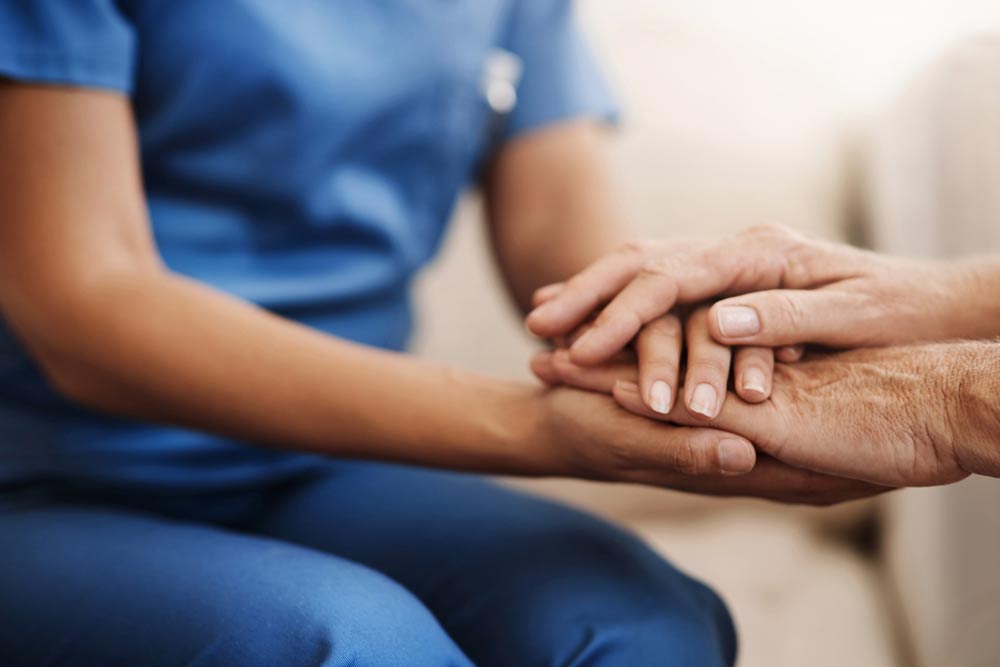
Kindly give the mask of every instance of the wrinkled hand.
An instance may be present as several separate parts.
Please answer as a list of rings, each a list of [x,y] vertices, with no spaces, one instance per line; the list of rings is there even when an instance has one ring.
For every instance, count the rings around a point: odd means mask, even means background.
[[[837,348],[853,348],[996,334],[983,328],[975,309],[964,307],[960,296],[974,289],[961,270],[947,263],[891,258],[839,244],[811,240],[782,227],[758,227],[719,241],[679,241],[631,244],[601,260],[565,283],[540,289],[540,305],[526,319],[530,331],[549,339],[567,334],[599,311],[589,331],[570,346],[570,359],[587,367],[603,362],[627,345],[645,327],[653,326],[678,305],[731,296],[713,305],[705,321],[712,340],[724,345],[779,347],[810,343]],[[664,374],[640,358],[640,382],[644,404],[651,407],[651,387]]]
[[[752,439],[760,451],[788,465],[892,487],[948,484],[969,475],[960,464],[953,425],[956,413],[950,394],[949,344],[860,350],[808,359],[798,364],[777,366],[771,399],[753,406],[731,396],[712,425]],[[695,423],[685,410],[677,410],[665,417],[646,408],[634,383],[619,382],[613,392],[620,405],[639,415],[682,423]]]
[[[535,406],[544,406],[540,414],[526,407],[526,417],[539,420],[540,447],[553,453],[552,473],[606,481],[633,482],[710,495],[750,496],[791,503],[828,504],[869,496],[887,489],[854,480],[832,477],[782,464],[766,456],[758,456],[746,438],[703,426],[675,426],[656,422],[623,409],[611,396],[568,388],[555,388],[542,391]]]

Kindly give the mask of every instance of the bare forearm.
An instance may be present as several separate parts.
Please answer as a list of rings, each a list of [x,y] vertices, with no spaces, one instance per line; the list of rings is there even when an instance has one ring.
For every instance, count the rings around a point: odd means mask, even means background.
[[[530,310],[532,293],[540,286],[564,280],[620,245],[627,233],[605,153],[605,132],[593,122],[581,121],[551,128],[516,140],[501,152],[491,170],[486,184],[493,246],[500,269],[515,300],[523,310]]]
[[[109,281],[76,306],[79,313],[71,345],[54,342],[46,345],[51,376],[67,395],[94,408],[135,418],[194,427],[264,444],[348,457],[364,457],[459,469],[528,474],[548,473],[542,450],[530,442],[530,416],[523,409],[535,390],[529,386],[497,381],[339,340],[291,323],[201,285],[170,274],[151,272]]]

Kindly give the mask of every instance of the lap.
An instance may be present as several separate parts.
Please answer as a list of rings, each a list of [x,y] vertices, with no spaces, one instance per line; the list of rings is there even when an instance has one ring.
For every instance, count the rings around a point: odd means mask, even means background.
[[[403,584],[433,611],[446,630],[480,667],[533,664],[659,665],[730,665],[736,649],[732,626],[724,605],[712,591],[678,571],[631,534],[591,516],[554,503],[505,489],[477,477],[396,466],[361,463],[338,465],[331,474],[305,484],[273,504],[254,529],[271,536],[343,556],[384,573]],[[620,657],[587,663],[587,655],[611,652]]]
[[[559,505],[510,491],[476,477],[387,465],[344,463],[276,489],[135,500],[144,512],[74,503],[0,513],[0,665],[197,665],[434,665],[612,667],[655,665],[721,667],[733,664],[736,642],[726,609],[714,593],[669,565],[633,536],[602,521]],[[210,520],[239,526],[239,533],[209,524]]]
[[[51,505],[0,513],[0,531],[4,545],[0,552],[0,664],[16,667],[45,664],[75,667],[148,665],[152,667],[258,665],[392,665],[463,666],[469,663],[418,599],[388,577],[346,559],[271,538],[239,534],[213,527],[101,507]]]

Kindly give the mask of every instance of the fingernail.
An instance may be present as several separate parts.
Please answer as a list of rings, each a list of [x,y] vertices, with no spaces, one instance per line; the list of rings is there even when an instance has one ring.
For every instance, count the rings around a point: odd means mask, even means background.
[[[756,310],[750,307],[740,306],[720,307],[718,314],[718,326],[723,336],[739,338],[754,335],[760,332],[761,324]]]
[[[755,457],[752,446],[745,441],[733,439],[728,439],[718,442],[718,454],[721,470],[724,474],[735,475],[748,473],[753,469]]]
[[[702,415],[711,418],[715,417],[717,411],[718,393],[714,387],[706,383],[697,385],[692,395],[690,406],[691,411]]]
[[[744,372],[742,386],[744,390],[765,394],[766,392],[766,379],[763,371],[757,368],[749,368]]]
[[[638,393],[639,389],[638,385],[634,382],[626,380],[617,380],[616,385],[618,388],[627,392]]]
[[[672,401],[672,393],[668,383],[658,380],[651,385],[649,401],[651,409],[659,413],[664,414],[669,413]]]

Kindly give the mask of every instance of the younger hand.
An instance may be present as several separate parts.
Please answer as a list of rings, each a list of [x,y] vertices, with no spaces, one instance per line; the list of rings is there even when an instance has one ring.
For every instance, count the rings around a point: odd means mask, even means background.
[[[769,348],[753,347],[731,348],[716,342],[711,337],[708,324],[709,306],[697,307],[682,323],[681,317],[672,313],[658,319],[644,327],[632,345],[604,364],[586,367],[573,363],[565,346],[571,344],[573,339],[585,333],[586,327],[578,332],[557,351],[537,353],[532,361],[532,369],[543,382],[550,385],[561,384],[610,394],[616,381],[622,379],[639,383],[644,401],[649,408],[661,414],[669,414],[683,385],[682,401],[693,417],[708,421],[717,415],[726,396],[731,372],[736,394],[752,404],[769,398],[775,353]],[[679,380],[683,374],[683,384]]]

